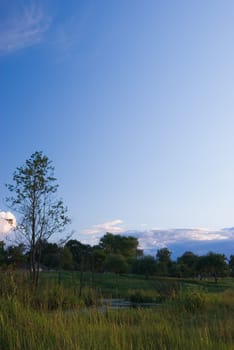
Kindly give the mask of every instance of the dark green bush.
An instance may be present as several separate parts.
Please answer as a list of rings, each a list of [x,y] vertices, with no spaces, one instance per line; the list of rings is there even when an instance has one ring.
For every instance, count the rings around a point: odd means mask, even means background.
[[[181,310],[184,310],[188,312],[194,313],[198,311],[202,311],[206,309],[207,303],[208,302],[206,293],[202,291],[186,291],[188,292],[181,293],[175,301],[176,301]]]

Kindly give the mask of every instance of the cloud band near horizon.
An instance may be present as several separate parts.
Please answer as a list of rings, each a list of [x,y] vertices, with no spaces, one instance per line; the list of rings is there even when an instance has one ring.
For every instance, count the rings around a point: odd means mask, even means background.
[[[114,234],[119,234],[127,236],[133,236],[137,238],[139,242],[139,246],[143,249],[156,249],[167,246],[173,244],[186,244],[186,245],[190,242],[206,242],[219,241],[234,240],[234,228],[224,228],[217,230],[213,230],[206,228],[180,228],[164,229],[160,229],[128,230],[124,228],[124,221],[119,219],[106,222],[102,224],[94,225],[90,228],[81,231],[82,238],[91,244],[97,244],[99,239],[107,232],[110,232]]]

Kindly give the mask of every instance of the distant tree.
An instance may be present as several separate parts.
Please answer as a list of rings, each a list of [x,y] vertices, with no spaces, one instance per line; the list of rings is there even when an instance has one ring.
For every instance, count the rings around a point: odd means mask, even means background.
[[[142,258],[136,259],[132,267],[132,272],[135,274],[139,274],[144,275],[147,277],[151,275],[154,275],[156,271],[156,262],[153,256],[147,255],[149,256],[143,256]]]
[[[136,257],[143,257],[144,255],[144,250],[142,249],[137,248],[136,253]]]
[[[173,277],[183,277],[185,276],[184,271],[184,265],[177,262],[178,261],[174,261],[171,263],[170,270],[170,276]],[[157,267],[158,269],[158,264]]]
[[[59,252],[59,263],[61,268],[65,270],[72,270],[73,268],[73,260],[72,255],[69,249],[65,246],[66,247],[60,247]]]
[[[126,273],[128,270],[128,266],[123,256],[119,254],[109,254],[106,258],[103,265],[104,271],[108,272],[121,273]]]
[[[41,243],[41,263],[50,269],[59,269],[60,267],[60,250],[59,246],[55,243],[51,243],[45,240],[44,239]]]
[[[165,247],[158,250],[157,249],[156,258],[156,263],[157,261],[156,269],[156,273],[159,275],[169,275],[170,269],[172,265],[171,255],[171,251],[169,251],[169,249]]]
[[[79,270],[81,266],[81,261],[83,265],[83,269],[87,270],[87,269],[91,268],[92,249],[90,245],[81,243],[81,242],[77,240],[71,239],[64,246],[68,248],[72,255],[73,262],[74,268],[75,270]]]
[[[214,277],[216,283],[218,280],[218,276],[223,276],[227,274],[227,266],[226,259],[225,255],[212,252],[210,252],[206,255],[202,256],[199,257],[197,264],[197,271],[202,274],[208,274]]]
[[[164,247],[166,248],[162,248],[158,250],[157,249],[156,257],[157,261],[163,263],[167,264],[167,265],[171,263],[171,253],[168,248]]]
[[[8,246],[5,252],[7,264],[13,265],[17,267],[19,267],[25,265],[26,265],[25,244],[21,243],[19,245],[13,246],[15,245]]]
[[[0,241],[0,263],[1,265],[5,263],[6,261],[5,262],[6,258],[5,249],[4,250],[5,245],[4,241]]]
[[[190,251],[185,251],[182,256],[177,258],[177,271],[179,271],[181,277],[191,277],[195,275],[196,275],[196,265],[198,260],[198,256],[194,254],[194,253]]]
[[[30,253],[30,263],[31,281],[36,288],[38,281],[41,253],[41,243],[44,239],[48,240],[53,234],[62,232],[70,221],[67,215],[67,209],[64,205],[62,200],[56,198],[58,185],[54,176],[54,168],[48,157],[39,152],[34,152],[23,166],[17,168],[13,175],[13,184],[6,185],[12,196],[7,199],[8,205],[19,214],[18,221],[17,230],[24,242],[28,245]]]
[[[119,235],[114,235],[108,232],[100,239],[99,246],[105,253],[106,254],[120,254],[126,258],[131,257],[136,257],[137,253],[138,242],[137,238],[130,236],[127,237]]]
[[[138,241],[137,238],[130,236],[124,237],[126,236],[119,236],[119,241],[120,246],[119,250],[120,252],[125,258],[136,257],[141,252],[137,249],[138,245]]]
[[[234,277],[234,255],[231,255],[229,260],[229,264],[230,272],[231,276]]]
[[[93,270],[97,272],[102,272],[103,270],[103,266],[106,256],[105,252],[99,247],[101,246],[95,245],[97,246],[93,246],[92,252],[92,256]]]

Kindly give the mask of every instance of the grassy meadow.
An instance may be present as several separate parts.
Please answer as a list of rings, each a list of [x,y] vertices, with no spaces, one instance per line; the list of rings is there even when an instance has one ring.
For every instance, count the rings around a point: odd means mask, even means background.
[[[72,350],[99,349],[143,350],[152,349],[234,349],[234,280],[230,278],[220,279],[217,284],[211,280],[201,281],[190,279],[157,278],[153,277],[147,279],[133,275],[97,274],[93,275],[89,273],[84,274],[84,286],[80,289],[78,273],[42,273],[40,277],[40,283],[37,291],[32,291],[28,284],[27,276],[23,273],[5,272],[1,274],[0,333],[0,349],[8,350],[37,349],[62,349]],[[123,298],[127,300],[143,302],[156,302],[158,306],[151,308],[125,308],[113,309],[109,307],[102,307],[101,302],[102,298]]]

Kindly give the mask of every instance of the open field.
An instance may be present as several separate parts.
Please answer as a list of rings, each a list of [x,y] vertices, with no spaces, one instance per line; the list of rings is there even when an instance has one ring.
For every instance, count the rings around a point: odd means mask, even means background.
[[[146,279],[133,276],[120,276],[109,274],[96,275],[91,278],[91,274],[85,274],[85,286],[82,291],[82,298],[79,298],[79,275],[75,273],[46,273],[41,276],[39,290],[33,294],[27,286],[26,281],[22,275],[2,276],[2,284],[6,283],[8,277],[8,293],[2,293],[0,308],[0,349],[20,349],[57,349],[82,349],[122,349],[127,350],[134,349],[213,349],[234,349],[234,279],[221,279],[218,284],[211,281],[184,280],[164,278],[152,278]],[[157,308],[120,309],[116,310],[107,309],[100,311],[95,304],[99,303],[100,297],[116,297],[129,298],[133,295],[142,299],[152,300],[156,299],[160,302]]]
[[[89,271],[84,274],[84,282],[86,286],[97,288],[100,288],[103,293],[111,294],[115,292],[121,295],[129,289],[155,289],[156,286],[165,283],[174,284],[178,284],[182,287],[201,287],[210,292],[220,292],[234,288],[234,278],[220,278],[218,283],[214,283],[214,278],[208,278],[201,280],[197,278],[179,278],[163,277],[153,276],[146,278],[140,275],[126,274],[102,273],[91,274]],[[80,276],[79,272],[71,272],[64,271],[60,272],[41,272],[41,283],[42,285],[47,281],[61,282],[65,286],[70,288],[75,286],[79,286],[79,280]]]

